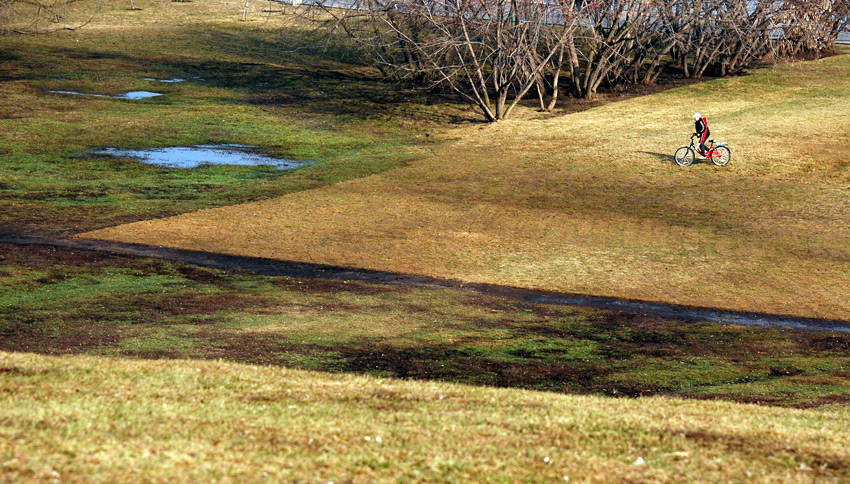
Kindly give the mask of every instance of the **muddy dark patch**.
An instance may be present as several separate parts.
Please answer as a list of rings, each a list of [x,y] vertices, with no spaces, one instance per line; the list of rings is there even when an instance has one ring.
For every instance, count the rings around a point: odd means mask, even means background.
[[[125,350],[120,353],[124,356],[142,359],[150,359],[154,360],[161,359],[183,359],[188,357],[184,354],[179,352],[167,350]]]
[[[304,293],[324,293],[333,294],[342,292],[346,292],[361,295],[378,295],[390,293],[404,293],[413,289],[407,286],[392,286],[372,284],[356,281],[345,281],[330,279],[300,279],[278,278],[273,281],[278,286]]]
[[[850,352],[850,338],[838,336],[828,336],[824,337],[820,337],[812,338],[809,342],[809,349],[816,351],[827,351]]]
[[[0,377],[4,376],[14,377],[18,376],[23,377],[27,377],[42,376],[54,372],[53,370],[41,369],[26,368],[14,367],[0,367]]]
[[[569,309],[531,303],[520,299],[504,298],[497,298],[476,294],[469,294],[464,297],[464,304],[481,309],[493,312],[512,313],[527,313],[539,318],[553,318],[578,313]]]
[[[0,342],[0,351],[31,352],[56,355],[65,354],[84,354],[98,347],[114,344],[121,340],[121,328],[114,326],[95,326],[91,324],[68,325],[62,328],[63,334],[54,336],[44,333],[43,329],[35,323],[4,323],[0,323],[0,335],[4,336]]]
[[[293,366],[297,369],[298,365],[288,365],[293,359],[303,355],[318,355],[328,352],[324,346],[306,342],[294,342],[273,335],[249,336],[221,330],[213,327],[208,327],[194,335],[199,341],[204,341],[206,350],[204,358],[225,358],[229,360],[244,363],[264,365]],[[325,371],[334,371],[335,360],[327,358]]]
[[[33,282],[47,284],[63,281],[78,272],[93,275],[103,275],[106,268],[133,269],[139,277],[176,273],[190,281],[205,284],[217,285],[228,288],[232,288],[232,282],[220,270],[197,266],[174,264],[153,259],[143,259],[87,250],[81,250],[51,246],[6,244],[0,243],[0,265],[9,265],[14,264],[50,273]]]
[[[221,282],[223,280],[221,271],[201,267],[189,266],[180,266],[178,270],[181,276],[195,282],[212,284]]]
[[[517,364],[483,357],[474,351],[447,346],[437,346],[413,349],[400,349],[389,347],[378,349],[361,346],[355,347],[334,348],[343,356],[341,370],[347,372],[389,374],[399,378],[427,380],[434,379],[472,383],[490,386],[532,388],[559,391],[578,385],[582,386],[596,376],[592,368],[580,369],[573,365],[544,364],[538,363]]]
[[[205,357],[223,357],[244,363],[282,365],[334,372],[385,375],[406,379],[455,381],[500,387],[532,388],[564,392],[584,387],[593,394],[609,388],[593,387],[592,381],[604,372],[593,365],[560,364],[547,361],[509,362],[483,356],[478,351],[445,345],[429,345],[417,348],[401,349],[367,340],[343,345],[321,344],[289,340],[285,336],[267,335],[254,336],[222,330],[209,326],[194,335],[208,350]],[[296,363],[304,357],[322,359],[322,367],[316,368],[313,363],[305,367]],[[620,395],[645,394],[646,388],[633,391],[623,388]],[[528,360],[541,359],[540,355],[529,352],[520,356]]]
[[[237,294],[223,294],[221,295],[206,295],[171,298],[166,305],[160,307],[164,310],[170,310],[175,312],[172,314],[209,314],[224,310],[230,310],[269,305],[274,304],[273,300],[260,298]]]
[[[133,297],[124,302],[127,306],[138,312],[138,316],[127,317],[137,324],[184,324],[188,322],[200,325],[207,325],[217,323],[220,319],[208,317],[220,311],[261,307],[265,305],[271,305],[274,301],[236,294],[212,294],[208,295],[188,294],[182,294],[163,298],[159,300],[153,300],[143,297]],[[92,302],[92,306],[115,304],[111,299],[106,298]],[[198,315],[199,319],[189,320],[184,318]],[[176,317],[184,317],[182,321],[172,321]]]
[[[777,406],[802,409],[818,408],[822,406],[837,404],[841,405],[850,403],[850,393],[838,393],[808,398],[796,392],[781,392],[750,394],[743,393],[735,394],[723,393],[711,394],[700,394],[680,393],[678,396],[699,400],[714,400],[727,401],[764,406]],[[748,379],[742,383],[757,381],[759,379]]]
[[[802,375],[804,371],[796,368],[790,367],[770,367],[770,375],[778,377]]]
[[[817,408],[829,405],[843,405],[850,404],[850,394],[837,394],[833,395],[830,395],[812,400],[809,402],[800,403],[797,407],[802,409]]]
[[[528,359],[541,359],[540,355],[533,351],[522,349],[514,350],[508,352],[508,354],[514,357]]]
[[[297,303],[284,305],[271,303],[264,307],[254,307],[249,311],[253,314],[257,314],[270,315],[279,314],[289,308],[307,312],[311,311],[327,313],[338,313],[362,310],[363,307],[355,304],[335,302],[333,301],[317,301],[319,302],[301,303]],[[389,307],[376,308],[370,305],[369,310],[385,310]]]
[[[44,285],[49,284],[53,284],[61,282],[68,279],[70,277],[66,274],[60,273],[56,273],[34,280],[35,283]]]
[[[496,329],[504,327],[504,322],[499,320],[495,318],[489,318],[477,317],[472,319],[468,323],[477,328],[484,329]],[[455,329],[462,329],[466,328],[467,324],[463,323],[458,323],[450,326]]]
[[[501,323],[501,328],[510,328],[518,336],[524,338],[530,336],[534,336],[555,339],[565,339],[574,338],[573,334],[569,332],[568,328],[544,324],[536,324],[527,322],[509,321]]]
[[[134,259],[126,257],[83,250],[66,249],[61,247],[11,244],[0,243],[0,263],[13,263],[23,265],[35,269],[42,269],[57,265],[73,266],[78,265],[91,269],[107,266],[124,265],[129,265],[133,263]]]

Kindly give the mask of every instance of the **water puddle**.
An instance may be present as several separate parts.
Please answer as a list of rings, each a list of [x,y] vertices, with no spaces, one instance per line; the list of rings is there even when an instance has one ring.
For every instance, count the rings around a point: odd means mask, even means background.
[[[138,99],[143,99],[160,96],[163,94],[147,91],[133,91],[121,95],[115,96],[116,98],[137,100]]]
[[[186,82],[186,79],[181,78],[165,79],[159,79],[147,77],[146,78],[142,78],[142,80],[155,82],[166,83],[177,83]]]
[[[120,99],[138,100],[160,96],[163,94],[147,91],[133,91],[117,95],[110,95],[89,93],[85,93],[74,91],[52,90],[47,92],[57,94],[78,95],[82,96],[97,97]]]
[[[268,166],[283,170],[289,170],[315,163],[311,161],[305,162],[271,157],[259,152],[257,147],[233,144],[203,145],[137,150],[124,149],[109,147],[90,149],[89,154],[127,158],[131,158],[143,163],[163,167],[189,169],[207,165],[264,166]]]

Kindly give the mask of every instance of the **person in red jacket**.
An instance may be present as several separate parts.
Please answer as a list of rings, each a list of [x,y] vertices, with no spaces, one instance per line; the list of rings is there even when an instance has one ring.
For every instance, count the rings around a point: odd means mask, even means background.
[[[693,116],[695,123],[695,135],[699,137],[699,142],[696,144],[699,148],[699,159],[706,159],[705,154],[708,147],[704,144],[710,135],[710,131],[707,122],[707,118],[703,117],[698,111]]]

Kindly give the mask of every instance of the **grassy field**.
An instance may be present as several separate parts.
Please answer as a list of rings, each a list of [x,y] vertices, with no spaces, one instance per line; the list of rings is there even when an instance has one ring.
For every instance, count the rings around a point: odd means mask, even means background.
[[[811,62],[783,64],[753,72],[750,76],[689,85],[564,116],[443,130],[443,143],[431,147],[430,154],[396,170],[283,197],[91,232],[87,237],[382,270],[543,289],[731,309],[850,320],[850,190],[850,169],[843,148],[850,143],[850,84],[850,56],[842,55]],[[733,163],[723,168],[703,163],[685,169],[672,164],[670,155],[693,129],[689,115],[697,109],[708,115],[715,136],[730,142]]]
[[[134,361],[78,356],[62,358],[0,352],[0,478],[8,482],[481,482],[722,482],[726,483],[845,482],[850,476],[850,457],[846,445],[850,420],[846,411],[808,411],[662,398],[630,400],[575,396],[444,383],[401,381],[349,375],[336,376],[281,368],[198,361]]]
[[[244,23],[240,1],[156,2],[107,2],[86,29],[37,37],[0,36],[0,230],[71,234],[107,228],[84,235],[557,290],[729,308],[850,319],[849,163],[840,155],[848,140],[848,55],[761,69],[746,77],[708,81],[614,103],[570,104],[554,117],[522,108],[514,121],[484,126],[469,108],[379,78],[336,47],[297,49],[298,28],[263,13],[268,2],[254,3]],[[453,289],[433,289],[259,276],[71,249],[0,244],[0,482],[841,482],[849,480],[850,335],[746,328],[607,311],[530,304]],[[206,167],[185,172],[87,155],[92,146],[153,147],[202,143],[243,143],[283,157],[317,162],[293,172],[241,167]],[[731,142],[734,158],[728,167],[671,165],[671,154],[691,129],[689,114],[697,109],[708,115],[715,135]],[[49,94],[49,89],[111,94],[142,89],[164,93],[161,97],[140,101]],[[187,78],[185,83],[149,82],[146,78]],[[181,217],[106,228],[176,214]]]
[[[466,115],[463,109],[433,103],[420,92],[380,82],[373,72],[349,62],[339,62],[334,51],[314,49],[308,54],[294,50],[310,40],[300,39],[255,16],[248,22],[238,22],[242,2],[179,3],[162,0],[143,3],[143,10],[129,11],[125,2],[109,2],[92,24],[80,30],[35,37],[4,36],[0,62],[0,79],[4,92],[0,108],[0,224],[25,229],[66,233],[275,196],[359,177],[405,165],[418,155],[414,148],[427,140],[423,133],[409,130],[410,123],[450,122]],[[289,174],[265,167],[206,167],[192,171],[158,168],[123,159],[107,160],[87,154],[90,148],[104,146],[135,148],[189,145],[204,143],[238,143],[258,146],[269,154],[301,160],[317,160],[316,164]],[[51,94],[51,90],[113,95],[140,89],[165,95],[140,101]],[[145,79],[186,79],[181,83],[164,83]]]
[[[850,334],[768,330],[710,323],[692,323],[641,315],[525,303],[452,289],[421,289],[340,281],[318,281],[227,273],[180,264],[106,256],[75,250],[3,246],[0,261],[0,350],[139,358],[167,358],[226,359],[245,363],[422,380],[439,380],[479,385],[628,397],[658,395],[720,399],[804,408],[850,405]]]

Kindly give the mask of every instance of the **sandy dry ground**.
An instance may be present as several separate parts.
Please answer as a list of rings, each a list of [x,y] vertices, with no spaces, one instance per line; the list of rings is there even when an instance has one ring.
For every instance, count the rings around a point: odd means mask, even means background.
[[[712,81],[555,118],[508,121],[497,125],[467,126],[442,133],[445,142],[422,152],[422,158],[406,168],[275,199],[142,222],[86,233],[82,237],[417,274],[471,281],[702,306],[850,320],[850,189],[850,168],[839,147],[850,143],[849,104],[850,88],[829,81],[850,71],[848,55],[811,63],[786,65],[756,76]],[[670,155],[693,128],[688,118],[696,105],[710,116],[715,136],[729,141],[733,150],[732,164],[722,168],[702,162],[686,169],[672,164]],[[794,142],[775,143],[793,131]]]

